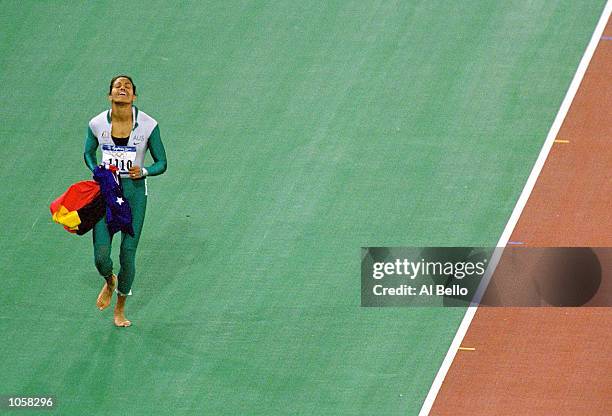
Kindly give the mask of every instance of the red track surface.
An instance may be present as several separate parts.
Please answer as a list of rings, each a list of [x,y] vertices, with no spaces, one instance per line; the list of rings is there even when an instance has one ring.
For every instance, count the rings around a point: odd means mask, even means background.
[[[607,308],[494,308],[480,307],[463,341],[463,346],[474,347],[476,351],[459,351],[445,379],[430,414],[435,415],[612,415],[612,310]],[[612,85],[609,80],[612,66],[612,40],[601,39],[557,138],[570,143],[555,142],[532,193],[510,240],[523,242],[528,246],[589,246],[612,247],[612,121],[610,117],[612,106]],[[603,37],[612,37],[612,23],[608,21]],[[603,281],[601,290],[610,285],[610,281]]]

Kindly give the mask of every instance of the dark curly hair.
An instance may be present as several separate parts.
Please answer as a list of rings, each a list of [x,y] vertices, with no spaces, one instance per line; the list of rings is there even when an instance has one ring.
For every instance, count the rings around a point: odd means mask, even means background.
[[[123,74],[121,74],[112,78],[111,82],[110,80],[109,92],[109,96],[112,92],[112,90],[114,82],[119,78],[127,78],[131,83],[133,87],[133,91],[134,95],[138,95],[136,93],[136,86],[131,77],[127,75]]]

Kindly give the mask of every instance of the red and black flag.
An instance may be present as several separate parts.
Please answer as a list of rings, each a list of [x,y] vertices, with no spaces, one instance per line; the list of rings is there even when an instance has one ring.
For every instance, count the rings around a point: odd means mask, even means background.
[[[94,181],[81,181],[70,186],[67,191],[50,204],[50,209],[54,221],[63,225],[67,231],[81,235],[86,233],[93,228],[96,223],[104,216],[106,210],[106,206],[103,198],[100,192],[100,187],[98,183]]]

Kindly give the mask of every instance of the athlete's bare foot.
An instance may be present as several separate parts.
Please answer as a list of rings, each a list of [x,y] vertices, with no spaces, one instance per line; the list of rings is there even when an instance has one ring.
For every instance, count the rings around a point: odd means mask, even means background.
[[[117,277],[113,274],[105,283],[98,296],[96,304],[99,310],[104,310],[110,305],[112,297],[113,292],[117,285]]]
[[[123,296],[118,294],[117,297],[117,302],[115,306],[114,313],[114,322],[116,326],[121,327],[127,327],[131,326],[131,321],[127,320],[124,313],[125,304],[127,296]]]

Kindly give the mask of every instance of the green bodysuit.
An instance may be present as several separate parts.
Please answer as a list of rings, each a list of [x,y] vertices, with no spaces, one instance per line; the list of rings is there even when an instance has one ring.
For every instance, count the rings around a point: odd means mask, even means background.
[[[104,112],[93,118],[90,122],[86,139],[84,156],[87,167],[93,172],[97,164],[96,149],[103,147],[103,160],[109,154],[107,148],[116,151],[124,148],[126,152],[119,152],[114,154],[134,154],[131,158],[138,166],[143,167],[144,155],[148,149],[155,163],[145,167],[148,176],[154,176],[164,173],[167,167],[166,154],[161,138],[157,122],[146,114],[133,107],[133,129],[126,143],[117,143],[118,139],[113,140],[110,114],[110,110]],[[133,237],[126,233],[121,232],[120,269],[118,275],[118,292],[123,295],[131,294],[131,288],[135,274],[135,256],[145,217],[147,198],[147,190],[146,177],[141,179],[130,179],[126,169],[122,169],[120,176],[124,195],[130,204],[134,233]],[[111,247],[112,241],[104,217],[94,226],[93,233],[94,257],[96,268],[103,277],[109,277],[113,272],[113,263],[111,259]],[[126,156],[127,167],[131,165],[132,160],[128,161]],[[119,160],[121,166],[124,160]]]

